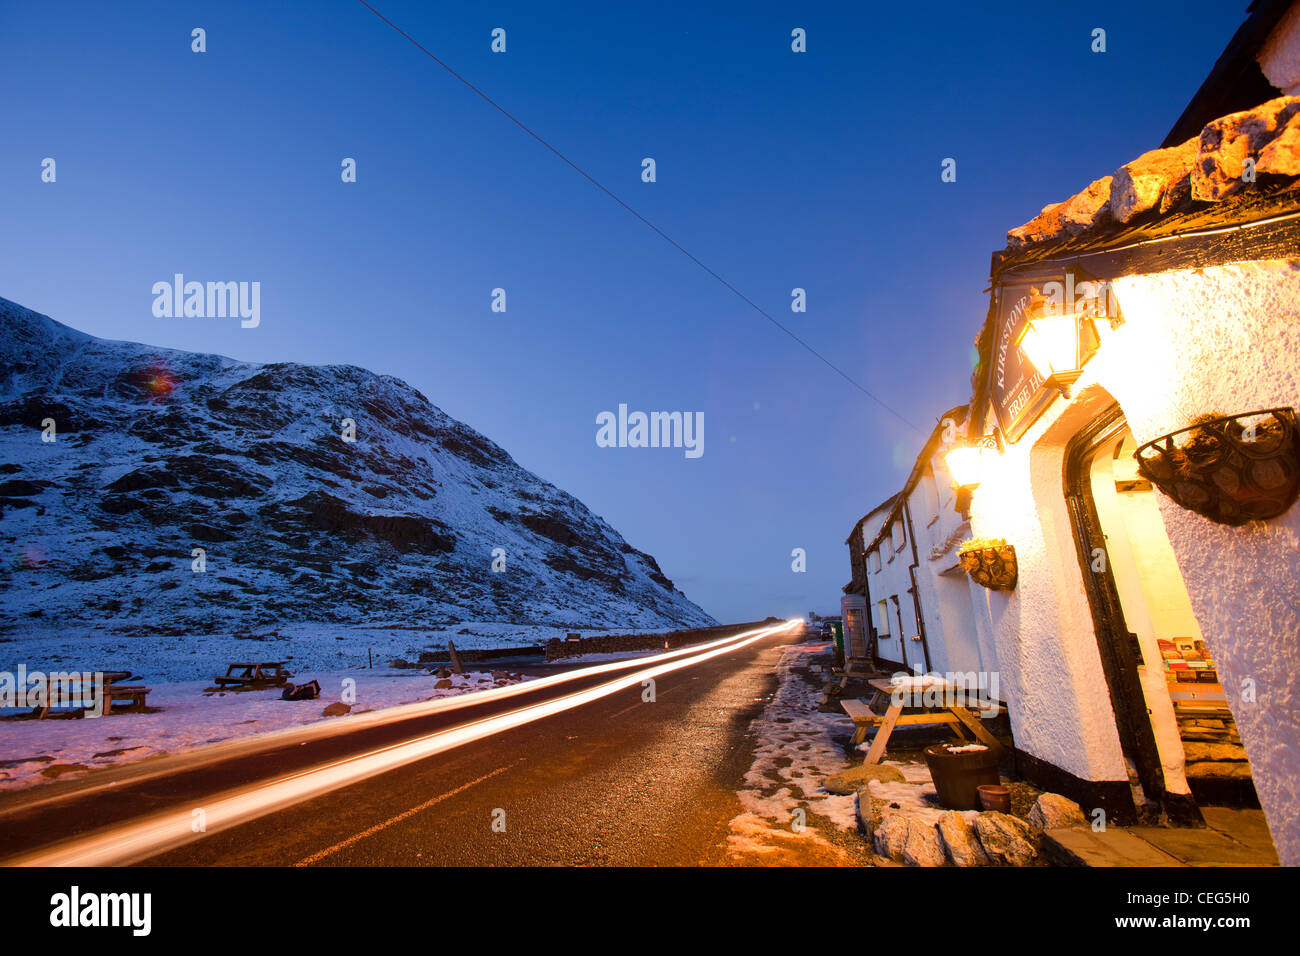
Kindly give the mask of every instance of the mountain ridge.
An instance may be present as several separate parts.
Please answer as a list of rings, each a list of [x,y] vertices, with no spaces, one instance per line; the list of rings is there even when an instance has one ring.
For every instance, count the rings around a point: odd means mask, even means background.
[[[444,412],[404,381],[355,366],[261,363],[97,338],[0,297],[0,540],[13,557],[0,571],[6,596],[0,611],[0,632],[25,633],[70,625],[156,633],[251,629],[309,622],[406,626],[474,620],[584,627],[677,628],[715,623],[666,578],[653,557],[634,548],[579,500],[523,468],[499,445]],[[41,440],[52,420],[55,441]],[[356,440],[344,440],[350,420]]]

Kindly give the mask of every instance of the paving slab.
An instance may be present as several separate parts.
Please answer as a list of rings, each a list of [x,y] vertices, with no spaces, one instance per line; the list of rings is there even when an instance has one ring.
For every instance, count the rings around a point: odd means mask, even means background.
[[[1212,828],[1133,827],[1132,833],[1189,866],[1278,866],[1277,853],[1243,844]]]
[[[1089,828],[1061,828],[1044,831],[1046,855],[1068,865],[1094,867],[1179,867],[1184,865],[1180,860],[1123,828],[1110,827],[1103,831],[1094,831]]]
[[[1256,809],[1239,809],[1220,807],[1202,807],[1202,813],[1207,825],[1237,841],[1253,848],[1265,850],[1276,857],[1274,844],[1263,811]]]

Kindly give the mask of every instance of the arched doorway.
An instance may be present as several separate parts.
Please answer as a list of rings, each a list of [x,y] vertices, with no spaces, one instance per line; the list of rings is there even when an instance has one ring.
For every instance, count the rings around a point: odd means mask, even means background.
[[[1249,765],[1193,610],[1150,483],[1138,476],[1132,454],[1136,444],[1119,405],[1110,406],[1067,444],[1064,467],[1065,495],[1103,667],[1123,753],[1149,809],[1164,813],[1172,825],[1202,824],[1201,802],[1253,803]]]

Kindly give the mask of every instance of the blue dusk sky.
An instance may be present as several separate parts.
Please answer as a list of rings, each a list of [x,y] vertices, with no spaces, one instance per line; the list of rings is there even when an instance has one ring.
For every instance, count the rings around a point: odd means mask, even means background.
[[[93,335],[267,362],[350,363],[400,377],[605,518],[719,620],[834,611],[850,570],[844,540],[856,520],[899,487],[936,416],[968,399],[974,337],[985,313],[989,259],[1010,229],[1160,143],[1244,17],[1246,2],[831,4],[742,2],[626,4],[374,2],[385,15],[917,427],[909,427],[849,384],[358,3],[70,3],[13,1],[0,5],[0,294]],[[179,272],[189,279],[261,282],[261,325],[244,330],[236,319],[155,318],[151,287]],[[704,413],[704,450],[598,448],[596,416],[619,408]],[[357,183],[341,182],[342,158],[356,158]],[[43,158],[57,160],[57,183],[41,183]],[[792,288],[806,289],[807,312],[790,311]],[[206,29],[206,53],[191,52],[192,28]],[[655,158],[657,182],[641,182],[642,158]],[[957,159],[957,182],[941,182],[941,162]],[[806,30],[807,53],[791,52],[793,28]],[[506,289],[507,312],[491,311],[491,290]],[[806,549],[807,572],[792,572],[792,548]],[[1106,53],[1090,52],[1095,27],[1106,29]],[[489,49],[496,27],[506,29],[506,53]]]

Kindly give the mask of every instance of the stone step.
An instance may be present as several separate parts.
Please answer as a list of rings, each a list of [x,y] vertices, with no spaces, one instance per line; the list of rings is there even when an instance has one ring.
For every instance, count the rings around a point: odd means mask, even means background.
[[[1266,827],[1262,836],[1238,823],[1230,824],[1251,837],[1250,842],[1234,839],[1214,828],[1138,827],[1110,827],[1100,832],[1087,828],[1046,830],[1043,836],[1042,857],[1059,866],[1115,867],[1277,866],[1278,856],[1268,840]]]
[[[1060,866],[1091,867],[1179,867],[1184,865],[1172,856],[1160,850],[1123,828],[1113,826],[1099,832],[1089,828],[1053,829],[1044,832],[1042,854],[1049,861]]]

